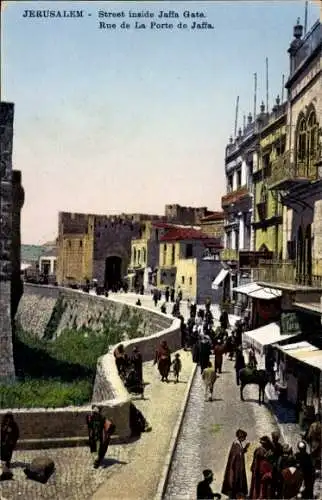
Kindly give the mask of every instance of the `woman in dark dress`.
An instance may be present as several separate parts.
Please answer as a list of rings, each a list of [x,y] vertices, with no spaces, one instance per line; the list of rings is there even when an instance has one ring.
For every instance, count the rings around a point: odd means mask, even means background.
[[[1,455],[1,460],[4,464],[3,465],[3,471],[2,478],[6,478],[8,476],[12,477],[12,473],[10,471],[10,466],[13,453],[17,442],[19,438],[19,430],[18,426],[13,417],[12,413],[6,413],[2,420],[1,427],[1,449],[0,447]]]

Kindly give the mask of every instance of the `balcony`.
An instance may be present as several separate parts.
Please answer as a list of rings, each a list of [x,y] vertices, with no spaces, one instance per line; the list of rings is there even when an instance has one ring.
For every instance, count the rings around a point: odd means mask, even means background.
[[[235,204],[244,199],[250,196],[249,190],[246,184],[243,186],[223,196],[221,202],[222,200],[222,207],[223,209],[228,207],[233,204]]]
[[[293,57],[291,68],[291,78],[304,63],[304,62],[308,60],[310,56],[316,52],[321,44],[322,32],[322,26],[318,20],[310,31],[306,35],[302,43],[296,51]]]
[[[298,185],[308,183],[308,182],[318,180],[318,169],[317,165],[319,153],[316,153],[315,157],[311,159],[311,164],[307,166],[307,162],[299,162],[295,163],[293,160],[293,151],[289,151],[273,161],[271,165],[271,176],[267,179],[267,183],[270,189],[281,190],[287,190]]]
[[[226,261],[238,261],[239,257],[239,254],[237,250],[231,249],[225,249],[220,253],[221,260]]]
[[[268,285],[271,287],[294,291],[322,291],[322,276],[312,275],[304,275],[296,273],[296,267],[294,261],[278,261],[272,262],[262,263],[257,268],[253,269],[253,279],[254,281],[264,285]]]

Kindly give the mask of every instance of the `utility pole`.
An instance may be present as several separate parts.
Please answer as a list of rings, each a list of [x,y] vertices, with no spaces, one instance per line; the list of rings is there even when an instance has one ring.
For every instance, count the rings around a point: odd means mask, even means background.
[[[307,31],[308,15],[308,1],[306,1],[305,4],[305,9],[304,26],[304,36],[306,35]]]
[[[283,104],[284,100],[284,94],[285,80],[285,76],[283,73],[282,78],[282,85],[281,100],[281,104]]]
[[[254,104],[253,117],[254,122],[256,118],[257,106],[257,73],[254,73]]]
[[[236,104],[235,117],[235,123],[234,136],[236,139],[237,135],[237,131],[238,119],[239,101],[239,96],[237,96]]]
[[[266,112],[268,115],[269,111],[269,85],[268,68],[268,59],[266,56]]]

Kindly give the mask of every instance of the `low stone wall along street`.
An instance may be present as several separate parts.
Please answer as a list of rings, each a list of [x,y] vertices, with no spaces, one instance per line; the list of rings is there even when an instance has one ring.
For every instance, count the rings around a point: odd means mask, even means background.
[[[16,318],[23,330],[33,332],[41,337],[53,334],[52,339],[66,328],[87,328],[94,331],[99,331],[106,316],[113,316],[121,324],[135,318],[139,325],[140,337],[122,342],[127,353],[130,353],[135,345],[140,349],[144,361],[152,360],[159,341],[166,339],[172,351],[179,350],[181,341],[180,321],[171,317],[147,308],[129,305],[119,300],[90,295],[79,291],[60,287],[33,285],[25,284],[23,297],[20,302]],[[91,405],[79,407],[70,407],[54,409],[11,409],[20,428],[21,447],[28,440],[36,441],[69,438],[87,438],[86,416],[91,409]],[[130,436],[129,419],[129,410],[131,399],[118,374],[113,353],[115,346],[111,346],[109,352],[98,359],[92,401],[103,407],[104,413],[115,421],[117,428],[117,438],[126,439]],[[0,410],[0,420],[8,410]]]

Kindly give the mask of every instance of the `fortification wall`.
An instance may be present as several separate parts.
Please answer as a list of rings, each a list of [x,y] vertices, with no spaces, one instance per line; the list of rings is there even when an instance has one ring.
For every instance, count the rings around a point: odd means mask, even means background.
[[[63,312],[57,328],[63,329],[64,325],[72,325],[74,320],[68,311],[74,310],[75,314],[79,312],[83,319],[78,319],[80,327],[84,326],[83,321],[93,318],[92,327],[99,326],[100,322],[98,312],[103,309],[109,314],[114,314],[120,318],[139,317],[141,322],[142,337],[123,342],[126,352],[130,353],[134,345],[139,347],[144,361],[148,361],[153,359],[156,348],[161,340],[166,339],[172,352],[181,348],[180,321],[144,307],[132,306],[118,300],[84,294],[78,291],[58,287],[34,285],[26,285],[23,297],[19,305],[18,316],[21,325],[27,330],[33,327],[36,334],[40,336],[44,335],[46,321],[40,316],[45,313],[48,319],[60,299],[68,305]],[[82,441],[87,438],[86,415],[91,411],[91,404],[82,407],[22,409],[11,409],[20,428],[20,440],[17,447],[36,446],[46,446],[53,440],[62,440],[68,438],[76,438]],[[96,376],[93,391],[92,403],[98,403],[103,409],[103,413],[114,420],[116,427],[116,438],[124,440],[130,438],[129,413],[131,398],[118,374],[113,353],[115,346],[111,346],[110,351],[98,359]],[[0,410],[0,420],[8,410]],[[40,303],[43,311],[37,314]],[[62,446],[68,442],[60,441]]]
[[[17,313],[16,320],[25,332],[31,332],[40,337],[58,335],[64,330],[85,328],[95,331],[103,331],[105,322],[113,318],[118,323],[121,329],[131,323],[137,326],[138,336],[148,336],[169,327],[172,322],[172,318],[152,310],[136,306],[131,306],[121,301],[100,296],[91,295],[80,291],[61,287],[45,286],[30,284],[24,284],[24,293],[20,301]]]

